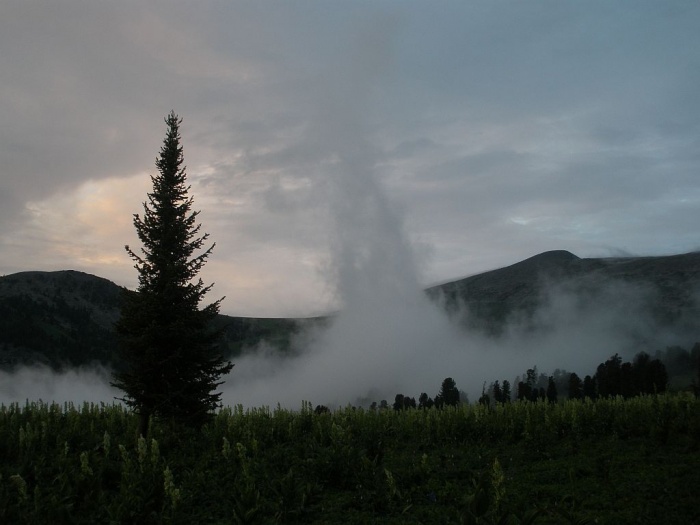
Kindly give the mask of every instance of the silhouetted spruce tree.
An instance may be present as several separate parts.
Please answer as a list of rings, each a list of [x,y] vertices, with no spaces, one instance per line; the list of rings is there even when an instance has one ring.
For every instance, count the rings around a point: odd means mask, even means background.
[[[651,359],[650,355],[645,352],[639,352],[634,358],[632,365],[633,379],[635,390],[643,393],[653,393],[653,386],[650,392],[648,388],[647,376]]]
[[[490,406],[491,400],[491,399],[486,389],[486,383],[484,383],[482,387],[482,392],[477,402],[482,405],[486,406]]]
[[[504,402],[502,389],[498,380],[496,380],[491,386],[490,391],[492,391],[493,395],[494,402],[498,403],[502,403]]]
[[[690,352],[690,360],[696,368],[696,377],[692,385],[693,391],[696,396],[700,396],[700,342],[696,342],[692,348]]]
[[[503,402],[506,403],[510,403],[511,399],[511,386],[509,381],[507,380],[503,380],[502,386],[502,390]]]
[[[441,401],[446,405],[451,406],[455,406],[459,405],[460,401],[459,390],[457,389],[455,381],[449,377],[443,380],[439,394],[436,397],[436,404],[437,402],[437,398],[440,397]]]
[[[537,401],[541,399],[542,400],[546,399],[546,391],[544,387],[540,387],[539,389],[533,389],[533,394],[532,401]]]
[[[526,371],[526,380],[524,381],[518,382],[517,395],[518,400],[525,400],[536,401],[538,397],[537,378],[537,368],[536,366]]]
[[[619,382],[619,395],[621,395],[625,398],[629,398],[638,394],[639,392],[635,383],[635,377],[632,363],[628,362],[624,362],[620,365]]]
[[[487,407],[491,406],[490,405],[490,396],[484,391],[482,391],[482,393],[478,400],[478,403]]]
[[[668,374],[665,366],[659,359],[655,359],[649,362],[646,377],[646,393],[654,394],[666,392],[668,385]]]
[[[601,363],[597,368],[595,377],[597,385],[598,395],[601,397],[609,397],[621,394],[621,375],[622,359],[617,353],[604,363]]]
[[[586,375],[583,381],[582,394],[584,398],[597,399],[597,386],[595,377],[591,377],[590,375]]]
[[[218,314],[221,299],[199,309],[199,304],[212,285],[206,286],[196,277],[214,248],[213,244],[201,252],[209,234],[200,234],[201,224],[197,224],[198,211],[192,211],[193,198],[189,196],[179,129],[182,120],[172,111],[165,119],[167,131],[156,165],[159,174],[151,176],[153,188],[144,204],[143,218],[135,213],[133,221],[138,236],[143,245],[138,254],[126,245],[126,251],[133,260],[139,275],[138,291],[126,293],[117,327],[124,368],[114,374],[112,385],[124,391],[123,401],[140,415],[139,433],[146,436],[151,415],[198,428],[209,418],[213,409],[220,405],[220,393],[213,392],[220,383],[219,378],[234,366],[223,359],[217,344],[221,332],[212,329],[211,322]]]
[[[548,381],[548,386],[546,392],[546,398],[549,403],[556,403],[558,399],[558,394],[555,381],[553,376],[549,376]]]
[[[569,399],[583,399],[583,383],[580,378],[576,373],[571,373],[569,377],[568,386],[568,395]]]
[[[428,409],[432,407],[434,404],[433,400],[427,395],[428,394],[424,392],[420,394],[418,402],[418,408],[424,409]]]
[[[661,360],[657,359],[652,360],[648,354],[643,351],[636,355],[632,365],[634,377],[635,395],[638,393],[652,394],[665,392],[668,384],[668,375],[666,367]]]

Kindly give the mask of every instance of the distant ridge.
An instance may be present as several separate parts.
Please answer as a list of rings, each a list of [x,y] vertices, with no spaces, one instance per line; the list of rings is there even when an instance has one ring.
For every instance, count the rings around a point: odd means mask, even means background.
[[[524,260],[511,266],[536,266],[541,268],[559,265],[563,264],[567,264],[571,262],[580,260],[580,258],[568,251],[564,250],[555,250],[551,251],[547,251]]]
[[[655,302],[649,306],[660,326],[672,327],[683,323],[683,329],[700,333],[700,252],[668,256],[647,257],[581,258],[567,251],[557,250],[542,253],[509,266],[431,287],[425,293],[453,315],[466,311],[463,321],[468,328],[493,336],[499,336],[513,317],[533,321],[532,329],[537,329],[533,315],[542,304],[543,290],[553,283],[566,283],[572,293],[591,296],[617,283],[625,283],[654,291]],[[117,345],[113,325],[119,317],[120,296],[126,290],[106,279],[74,270],[50,272],[28,271],[0,277],[0,368],[9,369],[24,364],[44,364],[56,369],[98,363],[110,366],[120,366],[115,357]],[[326,322],[326,318],[298,319],[269,319],[221,316],[216,323],[227,328],[222,342],[224,354],[233,358],[265,341],[279,352],[290,352],[293,336],[305,327]]]
[[[516,316],[521,319],[530,317],[541,304],[542,294],[545,286],[558,282],[566,282],[573,293],[590,294],[617,283],[623,283],[656,291],[659,300],[651,306],[657,321],[669,325],[683,318],[698,318],[698,331],[700,335],[700,305],[696,304],[696,297],[700,291],[700,252],[668,256],[601,258],[580,258],[567,251],[557,250],[542,253],[506,267],[486,272],[429,288],[426,293],[434,300],[441,302],[448,311],[453,313],[465,308],[470,312],[466,323],[470,328],[481,330],[492,335],[500,334],[509,320]]]
[[[49,271],[26,271],[0,277],[0,369],[11,369],[22,364],[41,364],[56,369],[80,366],[97,363],[108,366],[119,366],[116,356],[117,344],[114,326],[120,315],[121,294],[127,293],[125,289],[106,279],[74,270]],[[320,322],[316,319],[272,319],[235,317],[220,315],[215,323],[225,328],[222,350],[228,356],[236,356],[246,349],[254,347],[263,340],[274,346],[281,352],[289,352],[291,336],[305,326]]]

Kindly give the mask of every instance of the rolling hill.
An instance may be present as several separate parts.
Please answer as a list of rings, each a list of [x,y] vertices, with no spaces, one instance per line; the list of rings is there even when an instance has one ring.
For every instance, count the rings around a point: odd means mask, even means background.
[[[117,343],[113,326],[120,314],[120,297],[125,290],[107,279],[72,270],[49,272],[28,271],[0,277],[0,369],[11,369],[22,364],[43,364],[55,369],[98,363],[108,366],[117,365],[116,358]],[[322,322],[314,319],[274,319],[235,317],[220,315],[216,323],[225,326],[223,345],[227,356],[233,357],[264,340],[282,352],[289,351],[291,336],[306,325]]]
[[[566,251],[550,251],[502,268],[431,287],[425,292],[469,328],[495,336],[500,335],[511,320],[517,319],[533,330],[541,329],[536,312],[551,299],[552,288],[564,289],[582,301],[605,300],[605,292],[620,287],[644,291],[643,298],[654,321],[660,325],[700,334],[700,252],[660,257],[580,258]],[[55,369],[98,363],[114,367],[117,344],[112,324],[118,319],[122,288],[108,280],[81,272],[68,270],[52,272],[27,271],[0,277],[0,369],[10,369],[23,364],[44,364]],[[290,352],[292,337],[306,327],[326,322],[324,318],[304,319],[275,319],[220,316],[216,322],[226,327],[223,344],[227,357],[234,358],[264,340],[280,352]]]
[[[630,311],[645,308],[649,313],[652,321],[663,327],[677,326],[685,330],[695,330],[700,333],[700,252],[669,256],[610,258],[580,258],[567,251],[549,251],[509,266],[429,288],[427,292],[432,299],[440,302],[449,313],[464,312],[463,321],[469,328],[483,331],[491,335],[500,335],[509,321],[516,319],[534,330],[539,328],[535,313],[549,301],[555,291],[575,296],[578,301],[592,303],[611,300],[611,296],[626,294],[628,300],[646,303],[630,305]]]

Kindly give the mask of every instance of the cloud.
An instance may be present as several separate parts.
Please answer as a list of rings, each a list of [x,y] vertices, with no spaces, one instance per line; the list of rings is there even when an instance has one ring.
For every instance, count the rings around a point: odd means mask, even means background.
[[[51,268],[60,261],[127,283],[117,264],[106,267],[98,256],[73,261],[68,254],[87,250],[109,254],[116,238],[98,239],[98,224],[119,224],[118,209],[137,213],[126,201],[105,210],[91,233],[76,230],[76,219],[52,224],[53,245],[36,228],[36,206],[84,198],[84,184],[131,177],[151,170],[164,132],[162,119],[172,108],[182,115],[185,156],[197,206],[202,208],[203,229],[217,242],[211,278],[251,314],[290,315],[289,309],[315,311],[325,303],[323,278],[313,267],[323,266],[330,255],[328,179],[338,158],[364,151],[362,166],[373,169],[389,200],[401,210],[408,241],[428,246],[431,256],[419,277],[428,283],[502,266],[548,249],[568,249],[580,255],[596,255],[609,248],[652,254],[687,251],[697,246],[692,225],[698,221],[698,83],[697,6],[691,3],[618,5],[608,3],[504,4],[326,4],[202,3],[88,5],[71,1],[60,4],[10,2],[0,21],[2,79],[0,83],[0,272]],[[60,252],[77,232],[86,245]],[[339,110],[351,115],[344,128],[333,123]],[[125,233],[118,246],[134,237]]]

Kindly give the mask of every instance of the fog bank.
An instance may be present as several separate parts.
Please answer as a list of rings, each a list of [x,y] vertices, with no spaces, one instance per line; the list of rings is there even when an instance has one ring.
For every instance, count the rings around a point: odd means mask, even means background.
[[[22,367],[11,373],[0,370],[0,403],[7,405],[11,403],[18,403],[22,405],[27,401],[37,401],[62,403],[69,402],[80,405],[84,402],[112,404],[116,402],[115,397],[121,396],[121,392],[110,386],[110,371],[101,367],[82,368],[56,372],[44,366]]]

